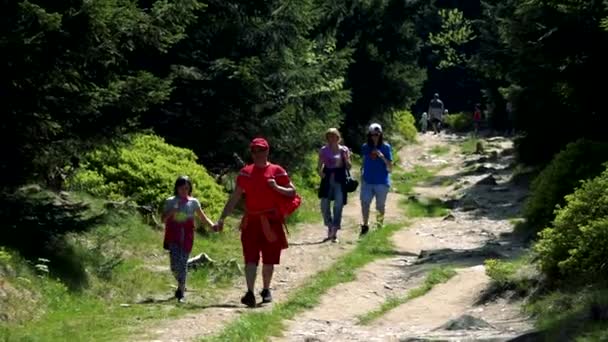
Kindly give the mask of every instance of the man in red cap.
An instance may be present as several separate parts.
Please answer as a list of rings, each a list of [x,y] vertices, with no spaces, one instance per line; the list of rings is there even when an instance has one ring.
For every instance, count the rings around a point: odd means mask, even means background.
[[[269,144],[264,138],[256,138],[251,142],[250,147],[253,163],[242,168],[237,178],[236,187],[228,201],[220,218],[215,227],[218,230],[222,229],[225,219],[233,210],[244,194],[246,211],[241,222],[241,239],[244,257],[247,288],[247,293],[242,297],[241,302],[250,307],[256,307],[256,299],[254,293],[254,287],[260,255],[263,263],[262,274],[263,278],[262,303],[268,303],[272,301],[270,287],[275,265],[279,264],[282,250],[288,247],[284,226],[284,218],[300,204],[294,187],[283,167],[268,162]]]

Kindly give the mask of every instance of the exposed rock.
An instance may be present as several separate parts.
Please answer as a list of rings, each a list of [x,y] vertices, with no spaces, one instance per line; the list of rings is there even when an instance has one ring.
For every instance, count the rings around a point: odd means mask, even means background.
[[[477,182],[478,185],[497,185],[496,179],[495,179],[493,175],[490,175],[485,178]]]
[[[542,332],[537,331],[533,331],[521,335],[511,339],[507,340],[507,342],[532,342],[543,341],[546,337],[544,333]]]
[[[492,187],[490,190],[490,191],[495,192],[506,192],[511,190],[507,187]]]
[[[213,263],[214,261],[205,253],[201,253],[196,256],[192,258],[189,259],[187,263],[189,268],[196,268],[204,264],[209,263]]]
[[[443,205],[447,208],[451,209],[455,209],[456,208],[459,201],[456,199],[448,199],[450,200],[443,201]]]
[[[490,329],[494,327],[482,319],[478,318],[466,314],[451,320],[446,323],[435,330],[446,330],[450,331],[459,330],[471,330]]]
[[[322,340],[318,338],[314,337],[307,337],[303,340],[306,342],[322,342]]]
[[[453,221],[455,220],[455,216],[451,214],[449,214],[443,218],[443,221]]]

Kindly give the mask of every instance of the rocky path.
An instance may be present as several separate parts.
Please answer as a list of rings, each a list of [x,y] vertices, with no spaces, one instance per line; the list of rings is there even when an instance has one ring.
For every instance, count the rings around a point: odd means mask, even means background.
[[[284,335],[274,341],[368,341],[443,340],[453,341],[476,340],[507,340],[529,330],[532,323],[520,314],[519,303],[508,303],[503,300],[479,304],[480,295],[490,284],[483,265],[485,259],[495,257],[513,257],[522,251],[522,246],[509,235],[513,228],[510,219],[516,217],[526,190],[510,182],[512,159],[510,155],[511,142],[503,139],[491,139],[486,143],[490,150],[487,156],[467,156],[460,153],[459,143],[463,138],[443,134],[438,136],[428,135],[420,137],[420,144],[409,146],[399,153],[402,166],[407,169],[417,165],[428,167],[442,167],[435,180],[414,189],[415,197],[439,198],[452,208],[451,213],[444,217],[415,219],[409,229],[401,230],[394,235],[395,256],[372,263],[359,272],[355,281],[337,286],[326,294],[318,306],[291,321]],[[457,274],[445,283],[437,285],[425,295],[406,302],[366,325],[359,324],[359,316],[378,308],[391,297],[406,297],[409,291],[420,286],[429,270],[439,265],[448,265],[456,270]],[[450,151],[441,155],[432,155],[437,146],[448,146]]]
[[[327,235],[326,228],[320,223],[298,225],[290,237],[290,246],[281,257],[282,264],[277,268],[273,281],[273,295],[275,304],[285,299],[290,292],[300,286],[308,279],[315,274],[330,267],[339,257],[355,247],[359,232],[360,207],[357,193],[349,195],[349,202],[344,208],[344,228],[339,232],[339,243],[321,242]],[[130,337],[128,341],[156,341],[161,342],[194,341],[202,337],[216,334],[231,321],[237,318],[240,314],[251,311],[240,304],[240,298],[244,294],[245,286],[243,277],[239,277],[234,285],[218,296],[218,302],[213,305],[203,307],[195,313],[176,319],[172,319],[145,327],[133,333],[137,338]],[[394,199],[387,204],[392,213],[396,214],[397,200]],[[394,222],[401,217],[395,214],[390,214],[385,218],[387,222]],[[259,273],[256,288],[261,290],[261,277]],[[266,310],[273,306],[269,305],[254,310]]]
[[[414,195],[409,199],[434,198],[442,200],[451,210],[446,217],[408,219],[410,226],[393,234],[394,255],[371,263],[359,271],[355,280],[332,288],[323,296],[319,305],[288,322],[285,333],[274,341],[407,341],[436,340],[459,341],[475,340],[500,341],[507,340],[530,329],[532,323],[519,312],[519,303],[502,300],[480,303],[480,295],[490,284],[483,265],[485,259],[517,256],[523,248],[509,233],[513,230],[512,218],[517,217],[527,190],[511,181],[513,161],[511,141],[499,138],[487,139],[485,155],[463,155],[459,148],[464,138],[448,134],[434,135],[420,135],[419,144],[408,146],[399,152],[399,162],[406,171],[418,166],[438,170],[434,179],[413,189]],[[329,268],[336,259],[353,248],[357,242],[360,211],[357,195],[352,196],[344,211],[345,223],[338,244],[319,243],[327,233],[321,224],[300,225],[291,238],[291,246],[285,253],[274,279],[275,303],[284,300],[288,293],[322,270]],[[138,341],[194,341],[202,337],[217,333],[229,322],[248,310],[238,303],[244,287],[242,278],[237,284],[220,295],[217,305],[206,306],[187,316],[158,323],[135,333]],[[418,288],[424,281],[429,271],[438,266],[448,266],[456,270],[456,275],[446,282],[435,286],[427,293],[398,306],[365,326],[359,322],[359,317],[377,309],[390,298],[404,298],[410,290]],[[387,222],[401,223],[406,219],[399,204],[405,198],[391,192],[387,205]],[[255,310],[267,310],[269,306]]]

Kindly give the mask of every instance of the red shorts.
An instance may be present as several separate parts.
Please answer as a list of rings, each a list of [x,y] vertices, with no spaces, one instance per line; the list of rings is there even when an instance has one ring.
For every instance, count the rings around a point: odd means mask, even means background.
[[[282,249],[286,248],[286,238],[282,223],[279,221],[270,220],[271,229],[278,235],[278,239],[272,243],[267,240],[262,229],[261,221],[256,217],[248,220],[247,225],[241,229],[241,239],[245,263],[253,263],[258,264],[261,255],[263,264],[269,264],[276,265],[280,263],[280,258]]]

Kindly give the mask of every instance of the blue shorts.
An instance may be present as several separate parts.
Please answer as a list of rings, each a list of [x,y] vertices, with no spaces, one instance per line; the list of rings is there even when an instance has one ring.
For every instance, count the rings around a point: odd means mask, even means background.
[[[384,209],[387,197],[390,189],[389,185],[385,184],[368,184],[362,181],[360,192],[360,199],[362,203],[370,205],[375,196],[376,202],[376,208]]]

